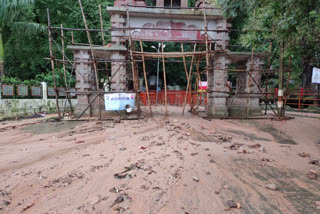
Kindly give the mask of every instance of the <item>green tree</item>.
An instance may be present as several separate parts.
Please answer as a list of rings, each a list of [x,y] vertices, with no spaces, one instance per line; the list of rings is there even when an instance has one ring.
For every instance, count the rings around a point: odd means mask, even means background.
[[[294,72],[293,76],[301,77],[301,87],[311,87],[312,66],[320,66],[320,25],[319,0],[249,0],[245,1],[241,0],[219,0],[226,15],[234,17],[234,24],[233,28],[238,28],[243,29],[246,33],[235,37],[236,41],[248,48],[253,46],[262,51],[268,51],[269,47],[268,42],[273,41],[274,51],[276,51],[281,39],[285,42],[285,56],[291,56]],[[274,65],[277,65],[277,60],[274,60]]]
[[[29,79],[35,79],[37,75],[51,72],[51,68],[50,61],[44,59],[49,57],[48,36],[47,32],[39,32],[35,34],[24,36],[23,35],[18,37],[14,35],[15,29],[13,25],[9,25],[4,33],[4,44],[6,60],[5,64],[6,68],[6,75],[12,77],[17,77],[22,80]],[[65,28],[84,28],[84,26],[78,1],[66,1],[44,0],[34,0],[34,4],[30,7],[24,8],[23,12],[17,17],[26,22],[32,22],[47,25],[47,7],[50,11],[51,25],[58,28],[62,23]],[[113,0],[109,1],[101,0],[82,0],[82,2],[86,16],[89,28],[93,28],[100,29],[99,13],[98,6],[100,3],[102,7],[102,13],[105,29],[110,28],[110,19],[105,7],[113,5]],[[85,32],[74,31],[74,38],[76,43],[87,43],[87,37]],[[73,59],[73,55],[71,51],[66,48],[69,44],[67,40],[71,41],[71,31],[64,31],[64,34],[67,39],[64,40],[65,44],[65,51],[69,59]],[[102,44],[101,36],[101,32],[91,32],[92,39],[95,44]],[[61,47],[60,29],[58,30],[52,30],[52,36],[55,42]],[[54,53],[57,59],[63,58],[55,43],[53,45],[55,49]],[[67,69],[71,72],[70,65],[67,65]],[[105,35],[106,40],[108,43],[109,36]],[[59,68],[63,66],[59,63]]]
[[[46,28],[38,23],[31,22],[27,22],[23,20],[19,20],[19,17],[24,10],[30,9],[33,3],[33,0],[1,0],[0,3],[0,74],[3,75],[4,73],[4,66],[5,54],[3,42],[3,31],[7,29],[10,25],[13,29],[12,31],[15,35],[28,34],[32,34],[36,33],[40,31],[45,31]]]

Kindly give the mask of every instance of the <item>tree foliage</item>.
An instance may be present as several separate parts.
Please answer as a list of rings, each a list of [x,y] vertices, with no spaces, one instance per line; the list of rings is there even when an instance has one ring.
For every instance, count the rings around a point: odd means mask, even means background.
[[[320,17],[319,8],[320,4],[318,0],[258,0],[219,0],[226,15],[234,17],[233,24],[233,28],[243,29],[246,33],[233,37],[234,42],[242,44],[245,48],[254,47],[259,51],[269,51],[269,43],[273,42],[273,53],[280,50],[278,48],[281,38],[285,43],[285,54],[287,65],[291,57],[291,66],[293,69],[292,77],[298,80],[301,76],[302,82],[301,86],[305,87],[309,87],[311,83],[311,71],[313,66],[320,66]],[[278,61],[274,59],[274,65],[277,66]]]
[[[20,7],[14,18],[15,22],[9,22],[4,26],[3,37],[4,41],[5,69],[6,75],[12,77],[16,77],[20,79],[35,79],[37,75],[50,72],[51,68],[50,61],[43,59],[49,57],[48,35],[46,31],[36,31],[35,27],[38,25],[43,26],[47,26],[47,8],[49,8],[51,21],[52,26],[56,26],[60,27],[62,23],[64,27],[75,28],[84,28],[84,26],[78,1],[65,1],[43,0],[27,0],[30,4],[28,6]],[[100,28],[98,5],[101,4],[104,23],[104,27],[107,28],[110,26],[110,20],[105,8],[108,6],[113,5],[113,1],[93,0],[82,0],[83,5],[89,28]],[[87,37],[85,32],[76,31],[74,34],[75,42],[82,43],[87,43]],[[60,29],[51,33],[56,43],[61,49],[61,40],[59,35]],[[91,35],[95,44],[102,44],[100,31]],[[72,53],[65,48],[68,58],[72,59]],[[62,57],[57,48],[55,54],[58,59]],[[70,32],[64,32],[65,36],[71,40]],[[36,32],[33,34],[25,34],[26,31],[31,32]],[[65,40],[65,47],[69,42]],[[11,2],[20,1],[4,0]],[[107,35],[105,40],[108,41]]]
[[[320,43],[319,39],[320,29],[319,0],[211,0],[214,6],[220,5],[227,17],[232,17],[233,29],[243,30],[231,32],[231,45],[240,45],[244,46],[234,48],[235,51],[250,51],[253,46],[256,51],[269,51],[271,41],[272,43],[272,55],[275,56],[272,65],[273,69],[278,67],[279,44],[281,39],[286,42],[285,54],[287,67],[290,56],[292,69],[291,78],[295,80],[295,85],[300,84],[304,87],[309,87],[312,66],[320,67]],[[45,26],[47,22],[47,8],[50,9],[51,22],[52,26],[61,26],[72,28],[84,28],[81,12],[77,1],[31,0],[1,0],[0,15],[1,31],[3,35],[6,72],[6,76],[15,77],[23,80],[36,78],[47,74],[51,69],[50,62],[43,59],[49,56],[47,31],[41,31],[35,26]],[[104,28],[110,28],[110,18],[105,8],[113,5],[114,0],[82,0],[89,28],[100,28],[98,5],[101,4],[104,24]],[[167,62],[166,68],[168,84],[172,85],[177,84],[186,85],[186,78],[184,74],[184,68],[182,63],[171,63]],[[87,43],[86,32],[74,31],[75,42],[82,43]],[[151,61],[147,63],[149,75],[155,75],[157,62]],[[181,51],[180,44],[168,43],[165,51]],[[101,32],[94,32],[91,36],[95,44],[102,44]],[[61,41],[59,36],[60,30],[55,30],[52,37],[60,47]],[[145,44],[145,51],[153,52],[150,46],[158,44],[150,42]],[[67,57],[72,60],[73,54],[65,48]],[[57,58],[62,58],[58,51],[54,53]],[[70,39],[70,32],[64,32],[65,36]],[[108,33],[105,37],[107,42],[111,41]],[[162,75],[162,63],[160,63],[160,78]],[[36,32],[36,34],[26,34],[26,32]],[[184,49],[189,50],[190,46],[186,45]],[[72,68],[68,65],[69,74]],[[189,0],[190,4],[195,1]],[[64,40],[66,45],[68,41]],[[61,63],[58,68],[62,67]]]

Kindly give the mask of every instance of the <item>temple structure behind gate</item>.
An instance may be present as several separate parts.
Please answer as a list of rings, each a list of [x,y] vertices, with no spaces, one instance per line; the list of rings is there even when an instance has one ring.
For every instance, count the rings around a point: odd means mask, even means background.
[[[133,49],[130,54],[128,43],[136,41],[146,41],[192,43],[206,45],[206,52],[198,51],[192,54],[206,58],[207,62],[206,68],[207,78],[207,95],[208,103],[206,107],[206,115],[219,117],[224,116],[254,116],[261,115],[261,109],[259,105],[259,87],[263,62],[262,58],[267,55],[259,53],[241,53],[229,51],[229,34],[231,26],[228,19],[223,16],[221,9],[212,7],[202,0],[198,0],[193,8],[188,7],[188,0],[156,0],[156,7],[148,7],[144,0],[116,0],[113,7],[106,8],[111,17],[111,43],[105,46],[93,47],[73,45],[67,47],[73,51],[76,71],[78,100],[75,113],[79,114],[84,111],[89,104],[94,103],[85,112],[86,114],[97,115],[100,108],[104,109],[104,102],[100,98],[93,101],[97,93],[93,93],[96,86],[92,55],[100,59],[111,59],[111,92],[125,92],[129,90],[128,79],[139,77],[126,62],[131,54],[134,59],[141,58],[142,53]],[[230,93],[228,86],[228,68],[232,62],[240,70],[237,75],[236,91]],[[170,53],[166,53],[166,58],[170,57]]]

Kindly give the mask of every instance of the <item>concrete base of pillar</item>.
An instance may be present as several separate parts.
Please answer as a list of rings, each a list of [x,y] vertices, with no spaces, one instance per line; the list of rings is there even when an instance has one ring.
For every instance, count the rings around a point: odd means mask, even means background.
[[[227,107],[227,98],[225,97],[214,97],[209,100],[211,100],[211,104],[209,101],[208,105],[207,114],[208,116],[217,117],[224,117],[222,116],[228,117],[228,111],[227,113],[226,111]],[[224,113],[226,112],[226,114]]]
[[[101,103],[101,116],[104,117],[110,117],[115,116],[126,115],[127,114],[126,110],[116,111],[108,111],[104,110],[105,108],[104,104],[102,105]],[[99,105],[93,104],[90,108],[89,107],[83,115],[84,116],[90,116],[90,112],[93,117],[99,117]],[[87,106],[88,105],[78,104],[75,106],[75,110],[74,113],[75,117],[79,117],[83,111]]]
[[[79,117],[83,111],[84,111],[87,106],[87,104],[82,104],[78,103],[75,107],[75,109],[74,113],[75,117]],[[90,108],[88,108],[84,114],[84,115],[89,116],[90,114]]]
[[[235,98],[229,109],[229,117],[244,117],[249,116],[247,117],[261,116],[262,114],[262,110],[259,104],[259,98],[257,97],[250,97],[249,101],[248,110],[247,107],[247,97],[239,97]],[[232,97],[231,96],[227,101],[228,104],[228,106],[232,99]],[[248,115],[247,116],[246,111],[248,111]]]

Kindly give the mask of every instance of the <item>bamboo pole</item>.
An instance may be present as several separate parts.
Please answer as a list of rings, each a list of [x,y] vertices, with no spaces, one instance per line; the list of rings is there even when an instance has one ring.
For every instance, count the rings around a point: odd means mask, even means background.
[[[184,67],[186,75],[187,79],[188,77],[188,73],[187,69],[185,56],[184,51],[184,47],[182,42],[181,45],[181,50],[183,59]]]
[[[206,67],[207,83],[207,99],[209,99],[210,99],[209,92],[210,94],[211,86],[212,86],[211,79],[209,77],[209,65],[210,67],[209,58],[208,41],[207,24],[206,13],[206,9],[204,6],[204,14],[203,12],[204,17],[205,33],[206,56]],[[209,103],[211,102],[208,100],[208,104]],[[205,4],[205,3],[206,2],[202,3]],[[208,109],[207,106],[206,108]]]
[[[286,92],[288,92],[290,77],[291,71],[290,67],[291,69],[291,56],[289,56],[289,59],[288,68],[289,66],[287,78],[286,88]],[[287,100],[287,98],[288,94],[286,93],[284,104],[284,110],[283,115],[285,115]]]
[[[266,84],[265,91],[267,95],[268,92],[268,78],[269,76],[267,72],[266,74]],[[265,103],[265,114],[266,116],[267,108],[267,102],[269,102],[268,100],[268,96],[266,96]],[[272,49],[273,41],[271,41],[269,47],[269,54],[271,54]],[[270,66],[271,60],[270,56],[268,56],[268,69],[270,69]],[[273,39],[274,34],[275,26],[273,23],[272,37]]]
[[[167,90],[166,77],[165,62],[164,55],[162,55],[163,69],[164,84],[165,88],[165,113],[166,117],[168,115],[167,106]],[[161,44],[162,46],[162,53],[164,52],[163,43]]]
[[[91,82],[90,84],[87,80],[85,80],[83,75],[81,73],[77,72],[77,71],[74,65],[70,59],[64,54],[65,58],[76,72],[80,77],[81,75],[81,77],[85,83],[86,83],[90,86],[92,90],[97,92],[95,88],[91,86]],[[61,49],[60,47],[54,39],[52,37],[52,40],[60,52],[63,54]],[[80,63],[88,63],[85,61],[83,62]],[[74,61],[79,63],[81,62],[76,61]]]
[[[79,120],[91,105],[92,105],[95,100],[101,93],[103,89],[102,87],[99,92],[98,90],[97,93],[97,94],[93,99],[82,112],[78,118]],[[110,82],[120,69],[124,64],[126,62],[123,62],[118,68],[115,73],[111,76],[110,80],[107,81]],[[112,93],[114,92],[109,92]],[[115,91],[114,93],[116,93]]]
[[[181,31],[186,31],[193,32],[204,31],[204,29],[198,28],[194,29],[188,28],[174,28],[158,27],[154,28],[146,27],[141,27],[135,26],[137,27],[131,27],[131,29],[136,30],[134,29],[141,30],[151,30],[151,29],[155,31],[169,30],[174,31],[176,30]],[[129,29],[126,27],[112,27],[114,28],[105,29],[102,31],[106,32],[117,31],[121,30],[121,31]],[[233,30],[227,30],[211,29],[206,30],[209,32],[224,32],[229,33]],[[78,28],[63,28],[64,30],[71,31],[86,31],[86,29]],[[87,29],[91,32],[100,32],[101,30],[99,29]],[[61,29],[61,27],[56,27],[52,26],[51,29]],[[196,41],[194,40],[183,40],[184,41]],[[198,41],[204,41],[202,40],[196,40]],[[179,40],[179,41],[183,41],[181,40]],[[218,40],[217,38],[216,41]],[[208,9],[207,7],[206,9]],[[170,41],[172,41],[171,39]]]
[[[247,94],[248,92],[246,107],[246,118],[248,118],[249,110],[250,110],[249,106],[250,104],[250,100],[251,78],[248,79],[247,88]],[[253,59],[255,47],[255,44],[252,48],[251,54],[251,58],[250,73],[253,71]],[[253,15],[253,29],[255,29],[255,10],[254,8]],[[254,32],[254,37],[255,35],[255,30]]]
[[[105,47],[105,42],[104,33],[103,22],[102,15],[101,4],[99,4],[99,14],[100,20],[101,34],[103,46]]]
[[[74,46],[74,34],[72,30],[71,35],[72,46],[73,44]]]
[[[93,47],[89,30],[88,29],[86,18],[84,12],[82,5],[81,0],[78,0],[82,15],[84,24],[85,26],[87,36],[90,47],[92,57],[95,62],[95,56],[93,51]],[[96,85],[97,91],[100,91],[99,86],[98,73],[96,62],[93,63],[95,74]],[[98,101],[99,109],[99,117],[101,120],[101,106],[100,101],[101,103],[100,96],[100,92],[99,93],[99,97]]]
[[[141,113],[140,104],[139,88],[139,84],[138,79],[139,77],[138,72],[136,68],[134,59],[133,54],[133,46],[130,27],[130,18],[129,9],[127,6],[127,26],[129,30],[129,47],[130,59],[132,72],[133,74],[134,90],[136,94],[136,103],[138,110],[138,115],[142,114]],[[128,2],[127,3],[128,5]]]
[[[278,97],[277,109],[278,115],[279,118],[283,117],[283,112],[284,114],[283,107],[283,84],[284,66],[284,42],[282,38],[281,37],[280,46],[280,57],[279,62],[280,66],[279,71],[279,75]]]
[[[187,75],[187,83],[186,94],[184,102],[182,115],[184,115],[185,108],[187,101],[188,91],[190,86],[190,95],[192,96],[191,93],[192,89],[191,88],[192,88],[190,84],[190,80],[192,79],[192,75],[191,74],[193,66],[194,54],[191,59],[191,63],[189,71],[189,75]],[[194,49],[193,51],[195,52],[196,48],[196,44],[195,42]]]
[[[55,72],[54,61],[53,52],[52,41],[51,28],[50,30],[51,25],[50,18],[49,9],[47,8],[48,26],[48,35],[49,45],[49,49],[51,60],[51,64],[53,76],[54,87],[55,91],[56,107],[58,112],[59,118],[60,119],[61,119],[60,106],[59,108],[58,92],[56,82]]]
[[[67,81],[66,66],[64,62],[63,64],[63,68],[64,76],[66,96],[67,100],[68,100],[71,113],[73,114],[72,103],[70,97],[70,93],[66,91],[69,91],[68,83]],[[61,36],[62,34],[61,38],[62,54],[63,60],[65,60],[64,42],[64,35],[63,26],[61,23]],[[64,106],[63,114],[64,116],[65,111],[65,107]]]
[[[198,61],[196,65],[197,73],[197,78],[196,85],[197,83],[196,88],[197,92],[196,99],[196,106],[197,106],[196,108],[198,107],[199,103],[199,84],[200,86],[200,83],[202,88],[201,78],[199,72],[199,64],[200,60],[198,57]],[[193,109],[194,114],[196,109]]]
[[[104,31],[103,24],[102,13],[101,4],[99,4],[99,9],[100,25],[101,30],[102,44],[104,48],[106,46],[105,42]],[[107,69],[108,68],[108,64],[109,63],[105,62],[105,66],[106,76],[107,80],[109,77],[109,73]]]
[[[150,100],[148,85],[147,80],[146,70],[144,57],[142,54],[142,57],[143,69],[145,82],[147,95],[148,102],[150,115],[152,116],[152,112]],[[140,41],[140,44],[141,52],[143,52],[143,48],[142,41]]]

